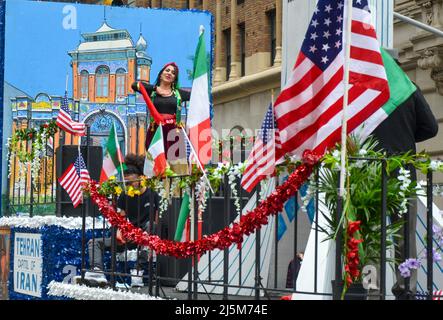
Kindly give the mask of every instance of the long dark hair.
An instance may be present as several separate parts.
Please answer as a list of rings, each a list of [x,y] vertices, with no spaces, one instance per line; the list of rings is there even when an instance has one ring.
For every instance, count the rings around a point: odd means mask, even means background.
[[[124,174],[127,175],[134,174],[139,175],[139,176],[143,174],[144,161],[144,157],[140,155],[132,154],[127,154],[125,158],[126,169],[124,170]]]
[[[158,74],[155,84],[155,86],[160,86],[160,81],[161,75],[168,66],[172,66],[174,67],[176,72],[175,76],[175,80],[172,85],[172,89],[178,89],[179,87],[179,69],[176,63],[175,62],[172,62],[168,63],[162,68]]]

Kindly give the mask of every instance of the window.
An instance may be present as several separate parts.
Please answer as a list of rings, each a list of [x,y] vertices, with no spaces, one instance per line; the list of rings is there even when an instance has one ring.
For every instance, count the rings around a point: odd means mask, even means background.
[[[137,80],[140,81],[149,81],[149,68],[146,66],[138,66],[137,71]]]
[[[245,23],[243,23],[239,25],[240,44],[240,48],[241,68],[241,75],[239,76],[245,76],[245,68],[246,48],[246,38]]]
[[[126,85],[126,71],[123,69],[121,68],[116,71],[116,95],[119,99],[119,97],[124,97],[126,94],[126,89],[125,91]]]
[[[88,71],[84,70],[80,72],[80,99],[83,100],[88,100],[89,86],[89,75]]]
[[[273,67],[276,54],[276,12],[277,11],[273,10],[271,11],[267,12],[270,29],[270,43],[271,57],[271,61],[270,65]]]
[[[232,30],[228,29],[224,31],[225,41],[225,46],[226,66],[226,80],[229,80],[229,78],[231,70],[231,31]]]
[[[109,94],[109,71],[108,67],[104,66],[102,66],[97,69],[96,76],[96,97],[101,98],[107,98]]]
[[[244,4],[244,0],[237,0],[237,5],[239,5]]]

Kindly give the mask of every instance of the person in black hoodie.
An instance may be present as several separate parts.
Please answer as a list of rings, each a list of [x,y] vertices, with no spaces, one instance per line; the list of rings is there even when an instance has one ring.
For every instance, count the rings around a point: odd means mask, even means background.
[[[117,211],[120,215],[125,217],[136,227],[140,228],[148,233],[155,233],[158,219],[159,197],[154,191],[145,187],[141,187],[139,179],[143,171],[144,157],[133,154],[128,154],[125,158],[126,169],[124,171],[124,175],[127,188],[131,186],[140,190],[140,195],[136,195],[131,197],[122,192],[117,201]],[[107,285],[107,280],[103,273],[103,256],[104,250],[110,250],[112,246],[112,239],[110,238],[104,238],[91,239],[88,244],[90,265],[93,270],[85,273],[86,284],[103,286]],[[123,238],[119,230],[117,230],[116,239],[117,241],[116,252],[123,252],[126,250],[137,250],[137,269],[131,270],[132,277],[131,280],[131,286],[143,286],[143,282],[141,276],[147,268],[148,260],[148,251],[140,247],[135,242],[130,242]],[[151,228],[150,216],[151,206],[153,206],[152,210],[154,223]]]
[[[439,127],[429,105],[425,99],[420,88],[416,85],[417,89],[409,98],[395,109],[392,114],[374,130],[373,135],[378,141],[378,146],[381,150],[386,152],[388,156],[410,152],[416,153],[416,144],[432,138],[437,135]],[[410,202],[408,213],[408,225],[409,251],[406,255],[406,250],[404,247],[405,232],[403,228],[400,231],[400,236],[397,245],[396,258],[400,263],[409,258],[417,258],[416,237],[416,225],[417,215],[416,200]],[[405,281],[396,267],[396,282],[392,288],[392,292],[397,299],[410,299],[415,296],[417,281],[417,273],[413,272],[410,279],[409,290],[406,289]],[[405,168],[411,171],[411,181],[417,181],[417,174],[414,166],[408,166]],[[392,223],[401,219],[400,215],[396,215],[392,219]],[[394,60],[399,64],[398,60]]]

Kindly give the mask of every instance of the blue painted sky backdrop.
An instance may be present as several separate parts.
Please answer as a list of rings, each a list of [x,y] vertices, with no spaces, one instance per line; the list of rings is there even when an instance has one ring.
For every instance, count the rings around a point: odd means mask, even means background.
[[[69,74],[68,94],[72,96],[72,69],[70,65],[71,58],[67,53],[74,50],[83,39],[80,34],[94,32],[104,23],[104,6],[63,3],[39,2],[23,0],[8,0],[6,14],[5,78],[11,84],[35,98],[38,93],[43,92],[53,95],[63,95],[65,90],[66,74]],[[108,7],[106,9],[106,21],[113,29],[125,29],[130,33],[135,44],[139,37],[141,24],[143,34],[148,44],[147,54],[153,58],[151,78],[154,81],[160,69],[168,62],[175,61],[180,67],[180,82],[183,87],[190,87],[193,83],[187,78],[186,70],[192,70],[193,63],[189,57],[194,55],[198,40],[200,24],[204,26],[205,30],[207,50],[211,51],[211,14],[204,12],[168,10],[163,9],[130,8]],[[77,29],[64,29],[63,22],[67,14],[62,11],[67,6],[75,6],[77,16]]]

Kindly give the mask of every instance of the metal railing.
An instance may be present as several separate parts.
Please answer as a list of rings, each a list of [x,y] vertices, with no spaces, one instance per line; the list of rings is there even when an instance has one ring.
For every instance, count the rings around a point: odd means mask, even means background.
[[[54,144],[49,145],[49,141],[54,141],[54,136],[48,137],[42,143],[45,152],[34,156],[39,159],[40,163],[39,177],[35,179],[31,164],[22,162],[18,158],[12,159],[10,154],[7,160],[10,165],[8,174],[6,200],[6,216],[25,215],[32,217],[35,215],[40,215],[55,214],[57,181],[56,176],[56,157],[54,148]],[[21,142],[28,153],[32,153],[32,147],[33,139],[25,142]],[[59,141],[63,144],[63,138]]]
[[[300,248],[304,248],[306,243],[300,243],[299,234],[307,228],[311,229],[315,236],[314,259],[314,266],[312,272],[312,279],[314,290],[308,292],[296,287],[297,278],[293,276],[291,288],[286,288],[279,279],[287,277],[279,272],[281,260],[279,253],[279,242],[276,235],[278,230],[278,222],[274,226],[274,258],[269,273],[274,275],[273,283],[268,279],[268,283],[263,283],[263,272],[262,264],[264,260],[261,251],[261,240],[263,236],[260,229],[255,232],[256,240],[254,248],[245,254],[242,248],[231,247],[222,252],[222,261],[213,259],[215,252],[208,252],[208,265],[203,266],[208,270],[208,276],[203,279],[198,256],[182,260],[158,256],[148,261],[148,271],[143,274],[148,293],[165,298],[171,297],[171,290],[164,290],[181,282],[187,282],[187,288],[183,292],[182,298],[190,300],[207,299],[221,299],[226,300],[239,297],[229,293],[231,289],[250,290],[254,293],[248,299],[277,299],[281,296],[290,294],[307,295],[340,299],[343,266],[342,247],[343,239],[338,238],[335,260],[336,270],[329,270],[335,274],[334,292],[325,292],[319,286],[319,276],[317,272],[324,257],[319,255],[319,241],[322,230],[317,224],[320,215],[319,208],[320,196],[317,192],[315,199],[315,219],[312,225],[302,225],[299,210],[295,209],[293,226],[294,230],[292,237],[292,248],[285,252],[285,256],[289,255],[295,259]],[[363,294],[348,292],[347,299],[379,299],[384,300],[390,296],[387,286],[387,259],[386,255],[387,239],[387,204],[388,180],[396,178],[386,176],[386,160],[377,160],[382,162],[382,167],[380,215],[380,239],[381,247],[378,272],[379,282],[379,290],[369,292],[365,290]],[[206,225],[203,234],[208,235],[218,231],[230,225],[235,218],[232,211],[232,194],[227,176],[216,195],[210,194],[204,220]],[[433,200],[432,185],[432,171],[428,173],[427,201],[427,273],[427,289],[430,294],[426,297],[432,300],[433,284],[433,271],[432,234],[433,219],[432,204]],[[178,214],[178,209],[182,199],[181,195],[175,199],[176,203],[171,204],[166,215],[169,219],[161,219],[157,228],[149,233],[158,235],[165,239],[172,239],[175,228],[174,222]],[[115,240],[113,240],[113,246],[110,251],[111,256],[110,263],[103,273],[110,277],[110,288],[116,288],[116,279],[122,280],[131,276],[126,270],[117,270],[115,263],[116,259]],[[247,255],[254,255],[253,269],[254,279],[253,285],[244,285],[246,275],[242,273],[245,260],[241,258]],[[405,242],[402,257],[409,258],[410,247],[408,214],[404,215],[405,222],[403,229]],[[214,224],[214,215],[220,215],[214,211],[214,205],[221,209],[223,216]],[[232,283],[232,264],[239,273],[238,282]],[[194,234],[198,234],[198,226],[197,215],[194,215]],[[339,203],[336,214],[337,221],[340,221],[342,208]],[[231,250],[237,250],[238,258],[233,261],[229,260],[232,255]],[[242,197],[241,205],[243,210],[245,204],[252,196]],[[405,291],[412,293],[408,279],[405,279]],[[222,266],[222,271],[215,272],[215,261]],[[210,293],[217,287],[223,288],[221,292],[217,294]],[[152,226],[154,222],[152,212],[148,212]],[[366,160],[371,162],[375,159],[351,159],[351,161]],[[166,271],[161,269],[171,270],[173,264],[178,268],[174,271]],[[319,170],[314,173],[318,182]],[[126,269],[128,261],[124,260],[124,269]],[[120,255],[127,256],[126,249]],[[136,255],[144,249],[139,247]],[[91,269],[82,268],[83,273]],[[414,299],[412,294],[406,298]],[[255,191],[260,194],[259,186]],[[165,226],[169,231],[165,233]],[[116,233],[112,232],[111,237]]]
[[[317,190],[314,200],[315,206],[313,225],[302,221],[299,206],[294,207],[291,239],[287,240],[292,246],[282,249],[278,240],[279,220],[276,216],[273,228],[273,257],[267,278],[263,273],[262,263],[267,257],[262,254],[261,245],[265,236],[260,229],[255,232],[255,244],[246,253],[243,247],[229,248],[220,253],[207,252],[207,277],[201,278],[201,263],[198,256],[181,260],[158,255],[144,248],[128,243],[123,245],[116,242],[116,228],[110,228],[103,219],[102,225],[96,225],[96,210],[92,210],[93,204],[88,202],[83,207],[81,282],[85,280],[85,273],[91,270],[97,253],[88,249],[96,247],[97,242],[104,249],[99,252],[104,267],[101,272],[108,277],[110,288],[118,289],[118,283],[127,283],[126,290],[131,290],[128,280],[135,276],[143,279],[148,294],[167,298],[175,293],[168,289],[184,281],[188,282],[184,293],[189,300],[206,299],[230,299],[233,295],[231,289],[250,290],[253,294],[248,298],[258,300],[263,299],[277,299],[282,295],[294,294],[299,295],[308,294],[314,296],[339,299],[343,263],[341,250],[343,241],[339,236],[336,240],[335,272],[335,291],[326,293],[319,287],[320,281],[318,272],[324,257],[318,255],[322,230],[317,223],[321,214],[320,209],[320,195]],[[237,177],[237,194],[240,199],[240,217],[236,217],[233,195],[228,177],[225,176],[216,193],[209,192],[208,204],[203,214],[203,236],[212,234],[230,225],[236,218],[240,218],[244,214],[243,210],[253,194],[246,193],[241,187]],[[282,270],[288,270],[287,259],[297,262],[297,254],[306,247],[306,241],[299,236],[310,231],[315,233],[314,262],[312,273],[313,290],[307,291],[302,288],[297,288],[297,278],[293,275],[292,284],[286,287],[287,274],[282,274]],[[154,211],[154,198],[150,196],[149,211],[143,211],[138,205],[137,220],[145,214],[149,217],[148,233],[158,235],[164,239],[173,239],[181,204],[183,199],[183,190],[175,194],[164,216],[157,222]],[[10,199],[10,213],[14,214],[21,206],[28,206],[30,215],[38,214],[36,208],[43,203],[57,205],[59,200],[55,198],[55,188],[50,196],[42,196],[38,191],[45,190],[48,180],[33,186],[32,176],[27,176],[28,182],[23,187],[30,184],[33,191],[31,193],[24,188],[11,188]],[[427,274],[427,289],[430,294],[433,290],[433,269],[432,234],[433,214],[432,209],[433,197],[432,172],[428,172],[427,181],[427,234],[426,238]],[[353,160],[382,161],[382,177],[380,210],[381,214],[380,227],[381,247],[386,249],[387,208],[387,181],[393,178],[386,175],[386,160],[362,159],[349,159]],[[217,149],[221,161],[224,148],[229,148],[231,161],[245,161],[247,153],[245,139],[239,140],[240,149],[237,148],[233,137],[226,144],[220,143]],[[371,292],[372,298],[385,299],[389,296],[386,278],[386,250],[380,251],[379,282],[379,291],[375,293]],[[100,237],[86,238],[86,216],[93,216],[93,230],[102,229]],[[408,220],[406,215],[404,229],[405,246],[403,256],[407,258],[410,245]],[[43,167],[53,173],[52,184],[55,180],[54,153],[47,155],[53,160],[50,168]],[[245,272],[245,260],[253,255],[253,268]],[[9,185],[16,185],[16,170],[13,166]],[[340,220],[343,207],[339,201],[335,219]],[[198,216],[194,214],[194,236],[198,234]],[[253,275],[253,282],[245,285],[247,277]],[[318,185],[320,171],[313,172]],[[183,179],[183,177],[168,178],[170,186],[175,179]],[[215,288],[223,289],[216,295],[212,294]],[[239,275],[232,278],[233,267]],[[235,253],[235,261],[231,261],[232,249]],[[256,195],[260,195],[260,185],[255,190]],[[85,159],[88,165],[91,160],[87,155]],[[407,291],[410,285],[406,279],[405,284]],[[135,275],[130,273],[130,269],[135,269]],[[20,201],[24,193],[26,201]],[[195,185],[190,190],[195,193]],[[294,195],[297,203],[298,194]],[[433,298],[431,293],[427,299]],[[264,278],[269,279],[265,284]],[[143,276],[139,273],[143,269]],[[230,279],[236,279],[235,283]]]

